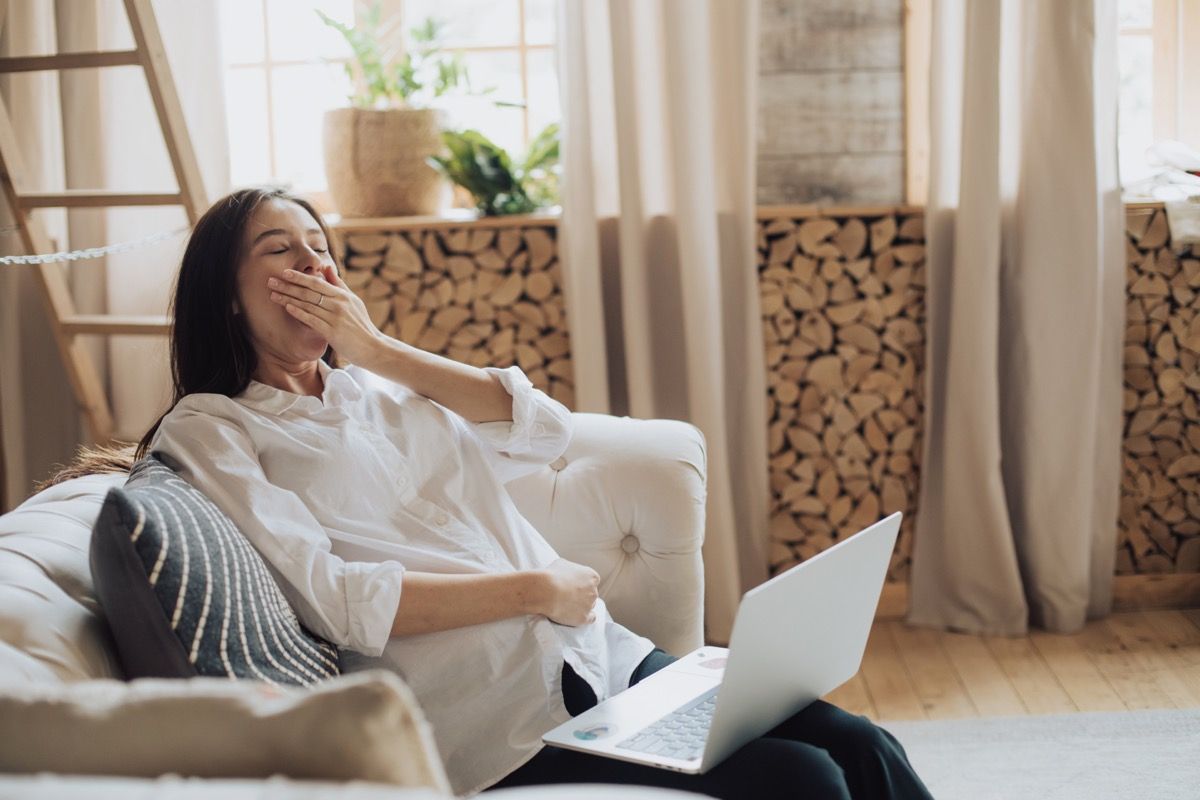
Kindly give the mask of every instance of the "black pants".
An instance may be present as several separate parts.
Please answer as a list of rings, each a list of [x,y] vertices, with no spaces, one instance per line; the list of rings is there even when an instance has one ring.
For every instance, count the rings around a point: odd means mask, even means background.
[[[603,783],[643,785],[679,789],[721,798],[765,800],[776,798],[827,800],[893,798],[931,800],[931,795],[912,769],[898,740],[864,717],[852,715],[819,699],[758,739],[753,740],[703,775],[688,775],[548,746],[493,788],[554,783]],[[575,716],[595,704],[597,699],[584,681],[564,664],[563,693],[568,710]],[[675,660],[657,648],[635,669],[630,686]]]

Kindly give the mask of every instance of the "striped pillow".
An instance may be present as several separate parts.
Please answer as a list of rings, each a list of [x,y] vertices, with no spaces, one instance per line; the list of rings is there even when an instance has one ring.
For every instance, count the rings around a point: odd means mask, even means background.
[[[90,563],[97,596],[113,634],[127,678],[212,676],[266,681],[270,683],[308,685],[340,673],[336,647],[303,628],[262,559],[222,510],[153,455],[135,464],[124,487],[109,490],[94,528],[90,548]]]

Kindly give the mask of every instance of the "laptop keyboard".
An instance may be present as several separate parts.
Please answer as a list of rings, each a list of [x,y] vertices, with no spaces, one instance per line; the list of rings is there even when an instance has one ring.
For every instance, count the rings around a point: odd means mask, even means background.
[[[702,754],[715,709],[718,686],[648,726],[633,736],[616,744],[616,747],[644,753],[686,760],[696,759]]]

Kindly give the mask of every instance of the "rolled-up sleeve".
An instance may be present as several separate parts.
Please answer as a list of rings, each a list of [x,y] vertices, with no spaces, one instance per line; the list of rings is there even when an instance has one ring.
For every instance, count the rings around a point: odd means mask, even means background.
[[[566,450],[572,435],[571,412],[562,404],[535,387],[521,369],[516,365],[505,368],[486,367],[485,371],[498,377],[505,390],[512,396],[512,420],[475,423],[467,423],[470,429],[479,440],[486,457],[502,484],[531,473],[560,457]]]
[[[321,525],[295,493],[268,482],[250,438],[236,421],[205,411],[184,407],[187,397],[163,421],[151,445],[151,452],[159,453],[187,481],[206,495],[228,516],[267,563],[303,625],[333,643],[374,657],[381,654],[389,638],[400,600],[404,566],[398,561],[365,562],[347,561],[331,553],[331,541]]]

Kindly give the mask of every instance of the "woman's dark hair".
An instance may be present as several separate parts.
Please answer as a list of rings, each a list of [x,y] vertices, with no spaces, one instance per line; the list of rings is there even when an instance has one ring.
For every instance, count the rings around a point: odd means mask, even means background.
[[[248,385],[257,367],[257,358],[244,316],[234,311],[237,294],[237,272],[242,256],[242,244],[245,227],[256,209],[265,201],[277,199],[296,203],[311,214],[325,235],[331,256],[337,265],[331,233],[318,211],[306,200],[280,188],[255,187],[238,190],[216,201],[197,222],[188,241],[175,284],[171,306],[173,320],[170,335],[170,357],[174,397],[167,412],[160,417],[140,441],[135,456],[142,458],[166,414],[186,395],[197,393],[216,393],[232,397],[241,393]],[[327,348],[322,360],[332,364],[334,356],[331,348]]]

